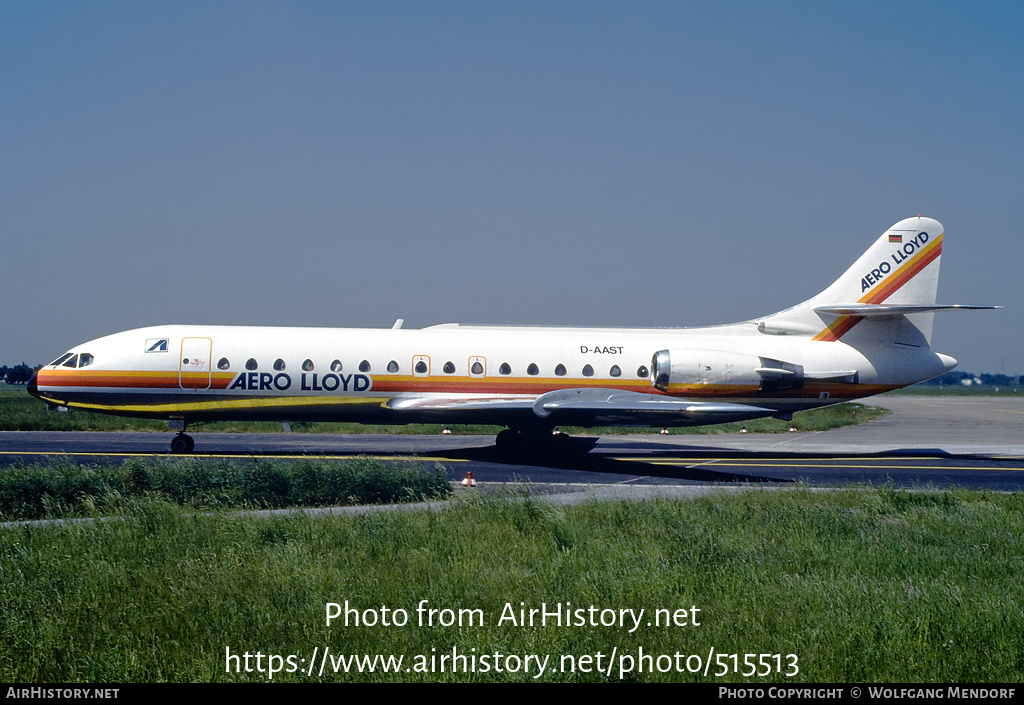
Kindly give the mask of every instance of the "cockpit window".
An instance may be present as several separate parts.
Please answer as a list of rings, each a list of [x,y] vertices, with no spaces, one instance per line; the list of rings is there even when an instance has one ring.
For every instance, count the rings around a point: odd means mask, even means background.
[[[69,359],[63,363],[63,366],[71,368],[77,367],[78,359],[78,355],[74,355]]]
[[[59,365],[69,358],[73,354],[69,352],[64,354],[52,362],[51,361],[50,365],[55,366]]]
[[[92,364],[94,360],[94,355],[87,353],[82,353],[79,357],[78,367],[81,368],[88,366]]]

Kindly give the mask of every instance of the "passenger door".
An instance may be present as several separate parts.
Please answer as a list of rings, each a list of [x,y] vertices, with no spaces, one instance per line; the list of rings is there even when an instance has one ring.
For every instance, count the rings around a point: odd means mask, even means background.
[[[179,358],[179,384],[181,388],[190,389],[209,389],[211,384],[212,339],[203,337],[183,338],[181,344],[181,354]]]

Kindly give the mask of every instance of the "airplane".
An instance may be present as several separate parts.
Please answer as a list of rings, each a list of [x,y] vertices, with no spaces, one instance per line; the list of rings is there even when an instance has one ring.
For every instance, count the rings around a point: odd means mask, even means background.
[[[184,432],[191,423],[220,420],[351,421],[380,424],[465,423],[504,425],[495,442],[501,449],[549,448],[557,425],[673,427],[714,424],[766,417],[792,418],[793,413],[881,393],[923,381],[953,369],[956,359],[931,350],[933,316],[937,311],[999,308],[994,306],[935,305],[944,227],[934,219],[917,216],[900,221],[885,231],[831,286],[807,301],[777,313],[734,324],[694,328],[629,329],[442,324],[419,329],[404,329],[400,318],[392,329],[370,329],[160,325],[112,334],[76,346],[39,370],[27,389],[49,405],[169,421],[172,452],[193,452],[194,440]]]

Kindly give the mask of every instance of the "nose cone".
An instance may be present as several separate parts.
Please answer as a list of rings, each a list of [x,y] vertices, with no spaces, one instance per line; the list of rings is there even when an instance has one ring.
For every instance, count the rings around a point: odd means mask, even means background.
[[[944,372],[949,372],[957,366],[958,362],[955,358],[941,353],[937,353],[937,355],[944,367]]]
[[[26,388],[29,394],[36,397],[39,397],[38,391],[37,380],[38,373],[34,373],[28,382]]]

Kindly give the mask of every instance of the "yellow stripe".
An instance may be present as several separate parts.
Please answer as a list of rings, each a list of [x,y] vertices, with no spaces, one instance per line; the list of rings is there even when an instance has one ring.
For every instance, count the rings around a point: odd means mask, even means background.
[[[72,408],[99,411],[137,412],[149,414],[158,413],[177,413],[189,411],[204,411],[230,409],[258,409],[289,408],[303,406],[380,405],[386,403],[391,397],[314,397],[290,397],[247,399],[217,400],[175,404],[133,405],[99,404],[76,402],[70,402],[62,405]]]

